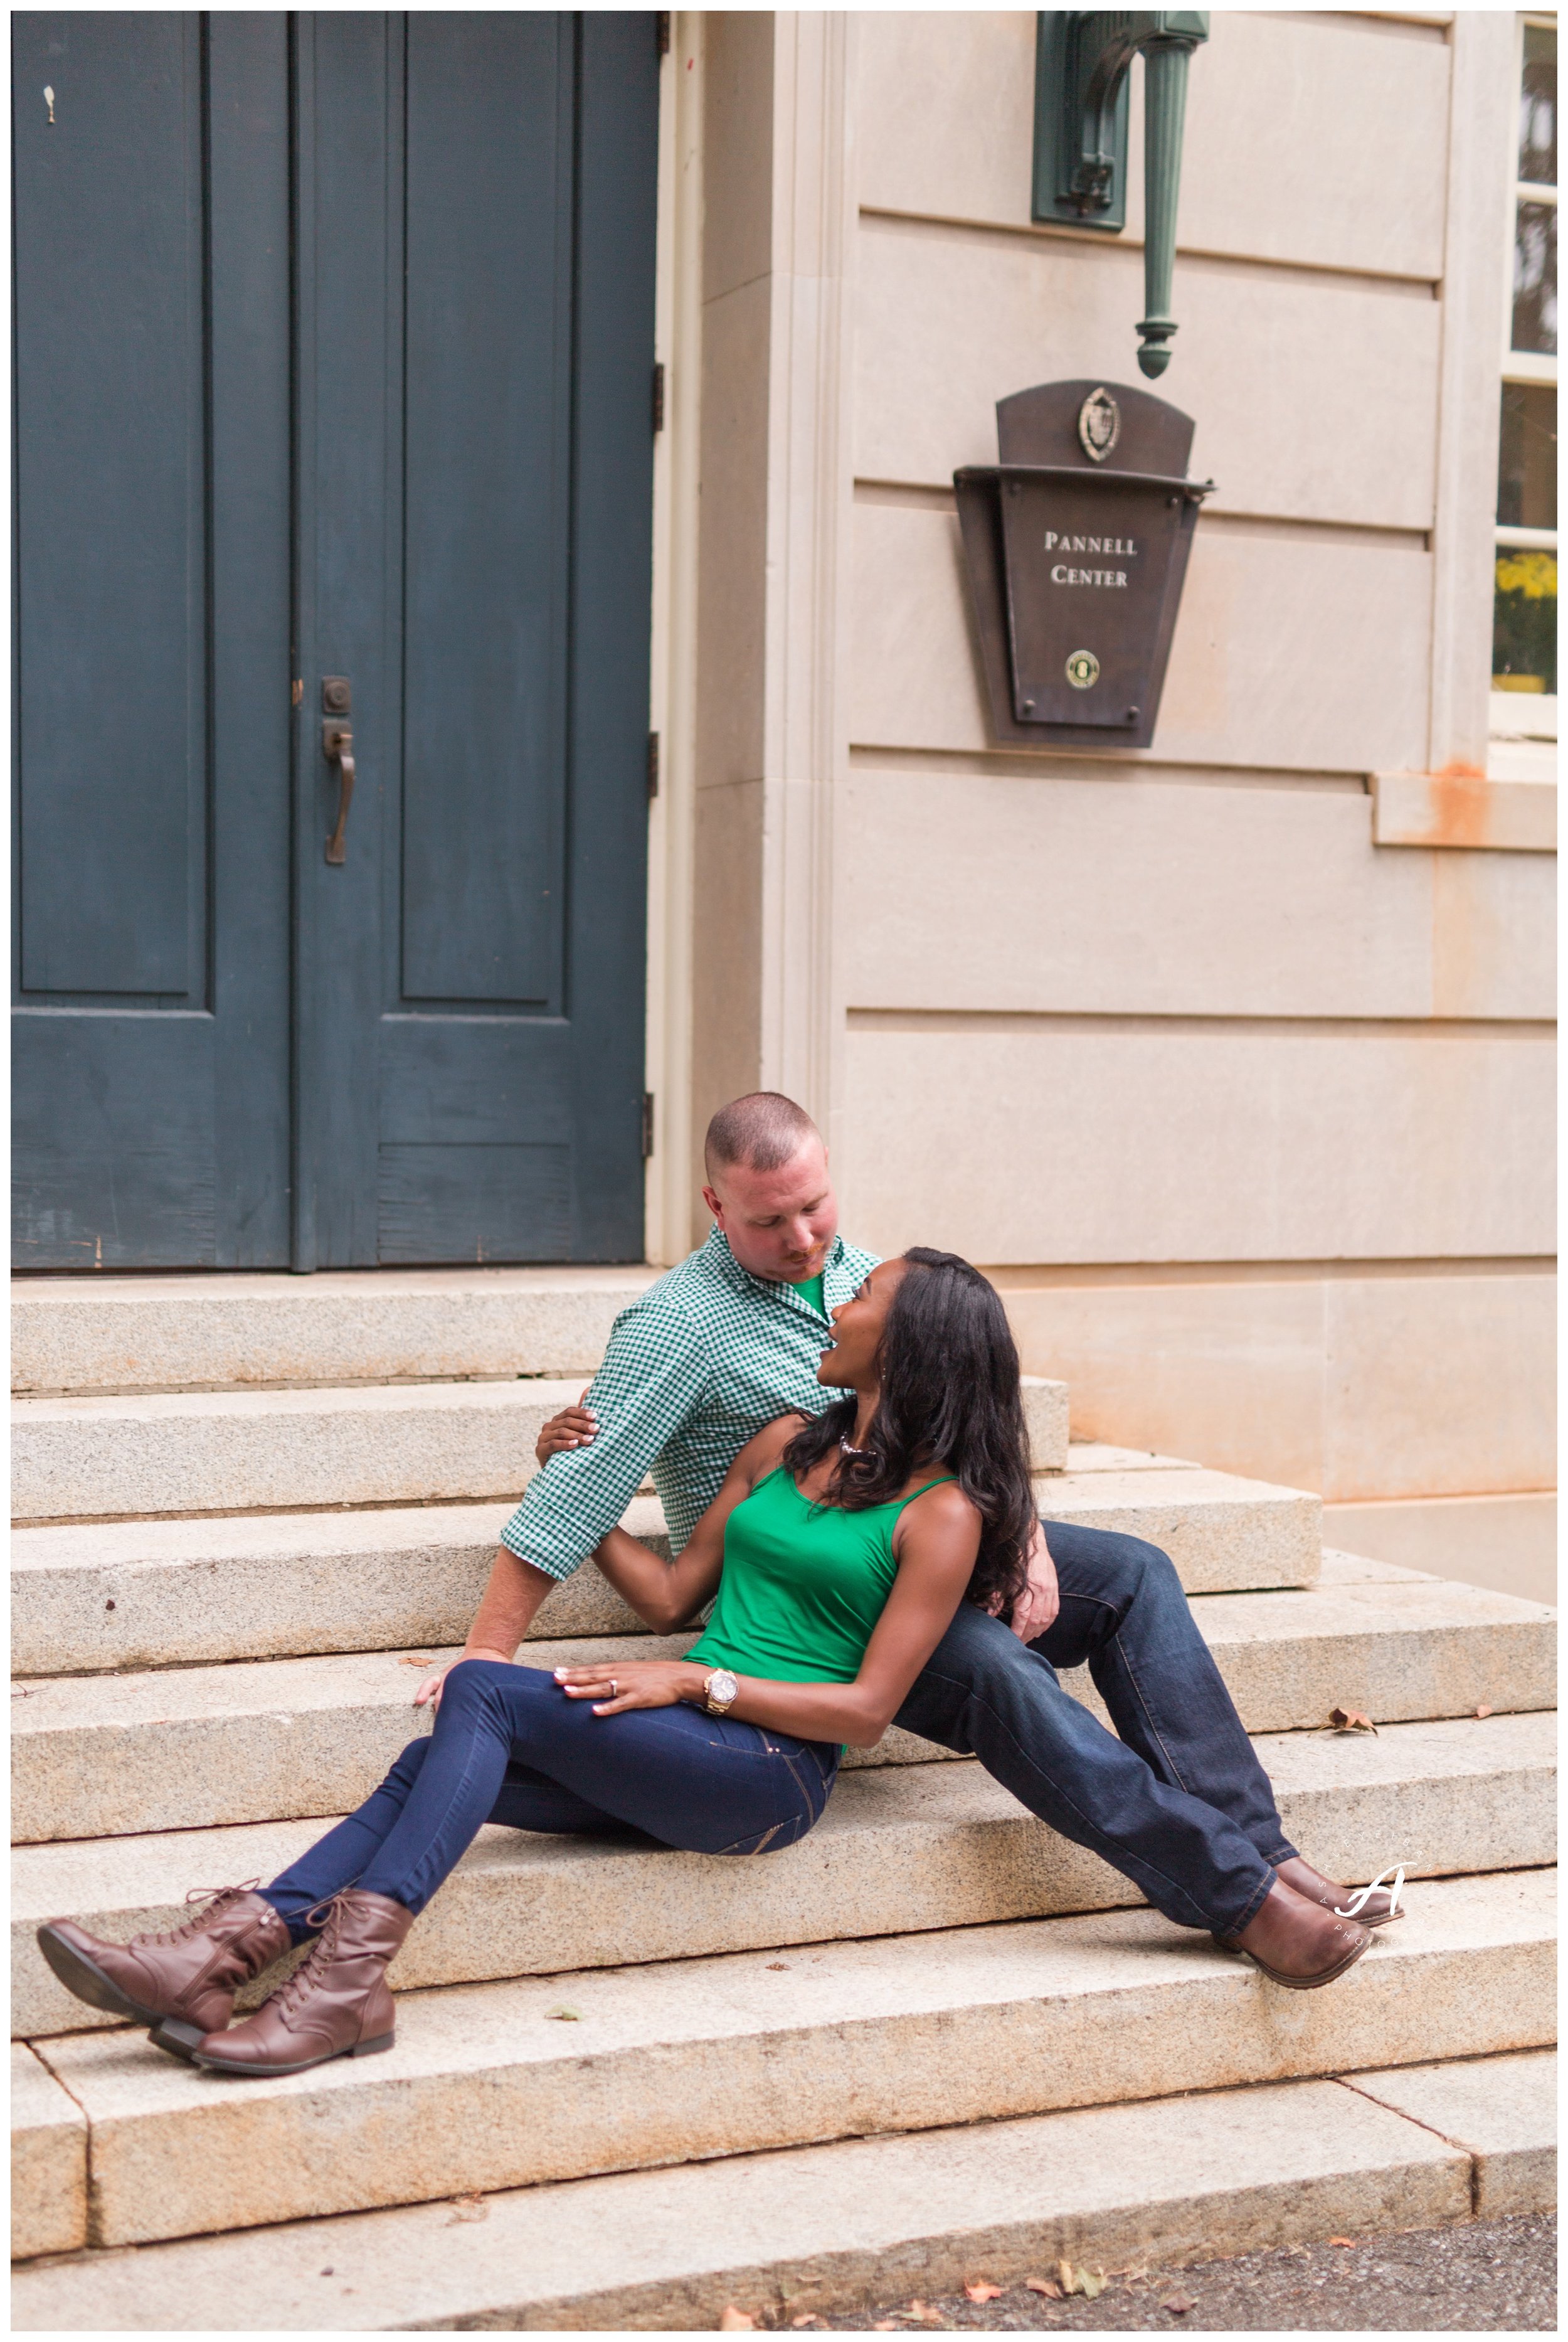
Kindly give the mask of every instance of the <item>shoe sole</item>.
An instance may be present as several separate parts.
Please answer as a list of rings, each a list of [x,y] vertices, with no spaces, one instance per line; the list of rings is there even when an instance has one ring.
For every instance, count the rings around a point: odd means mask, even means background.
[[[245,2077],[264,2078],[283,2077],[302,2072],[341,2057],[362,2057],[387,2050],[394,2047],[394,2036],[391,2034],[297,2062],[264,2064],[226,2059],[214,2055],[193,2055],[191,2061],[204,2071]]]

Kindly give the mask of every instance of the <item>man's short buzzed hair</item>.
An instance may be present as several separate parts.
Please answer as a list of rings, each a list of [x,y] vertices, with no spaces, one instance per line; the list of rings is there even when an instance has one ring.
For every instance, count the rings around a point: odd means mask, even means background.
[[[761,1091],[733,1100],[712,1117],[704,1141],[704,1164],[710,1186],[720,1169],[738,1165],[762,1173],[780,1169],[792,1159],[809,1138],[820,1136],[813,1120],[796,1103],[779,1093]]]

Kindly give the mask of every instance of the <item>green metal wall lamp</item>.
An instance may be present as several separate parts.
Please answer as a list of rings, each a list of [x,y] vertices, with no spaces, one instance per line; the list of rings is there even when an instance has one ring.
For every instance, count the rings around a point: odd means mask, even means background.
[[[1144,55],[1145,78],[1145,316],[1139,324],[1138,365],[1146,376],[1156,377],[1167,367],[1175,322],[1170,312],[1188,64],[1193,49],[1210,35],[1207,12],[1075,12],[1044,10],[1037,15],[1033,217],[1119,234],[1125,225],[1130,67],[1135,55]]]

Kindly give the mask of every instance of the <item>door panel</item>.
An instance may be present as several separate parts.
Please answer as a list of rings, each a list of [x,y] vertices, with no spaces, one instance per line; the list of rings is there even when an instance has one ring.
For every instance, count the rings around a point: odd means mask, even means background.
[[[545,14],[411,17],[407,32],[405,581],[406,641],[402,858],[402,993],[404,999],[562,1008],[562,788],[566,756],[564,676],[571,518],[571,412],[574,39],[571,21]]]
[[[643,989],[657,62],[649,17],[454,14],[301,20],[302,219],[314,219],[314,252],[301,248],[302,342],[319,353],[305,383],[301,539],[314,545],[315,605],[303,626],[302,796],[301,1124],[302,1262],[619,1259],[641,1256]],[[360,775],[345,868],[327,867],[321,851],[335,799],[320,753],[322,676],[351,678]],[[364,482],[384,479],[379,535]],[[387,585],[380,608],[362,589],[379,566]],[[369,152],[380,119],[385,158]]]
[[[288,676],[287,403],[287,95],[283,19],[166,14],[15,16],[16,609],[15,717],[16,1256],[19,1266],[265,1265],[286,1259]]]

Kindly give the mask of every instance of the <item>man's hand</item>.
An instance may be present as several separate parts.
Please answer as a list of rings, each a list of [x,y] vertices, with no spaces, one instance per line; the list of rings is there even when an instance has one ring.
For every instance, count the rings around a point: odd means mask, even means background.
[[[414,1705],[417,1707],[429,1704],[438,1712],[444,1679],[451,1667],[459,1662],[452,1662],[446,1666],[421,1681],[414,1696]],[[510,1664],[509,1655],[497,1649],[480,1647],[464,1649],[461,1656],[464,1658],[485,1658]]]
[[[1045,1633],[1056,1617],[1060,1606],[1060,1592],[1054,1566],[1049,1554],[1042,1525],[1037,1520],[1028,1556],[1028,1582],[1015,1602],[1011,1629],[1025,1643],[1031,1643]]]
[[[606,1664],[555,1669],[555,1679],[568,1698],[594,1701],[593,1712],[601,1716],[632,1709],[656,1707],[701,1697],[710,1669],[683,1661],[630,1661],[617,1664],[613,1671]]]
[[[596,1417],[584,1405],[589,1386],[585,1387],[575,1406],[563,1410],[544,1423],[536,1443],[535,1452],[539,1466],[544,1466],[554,1454],[590,1444],[597,1432]]]

